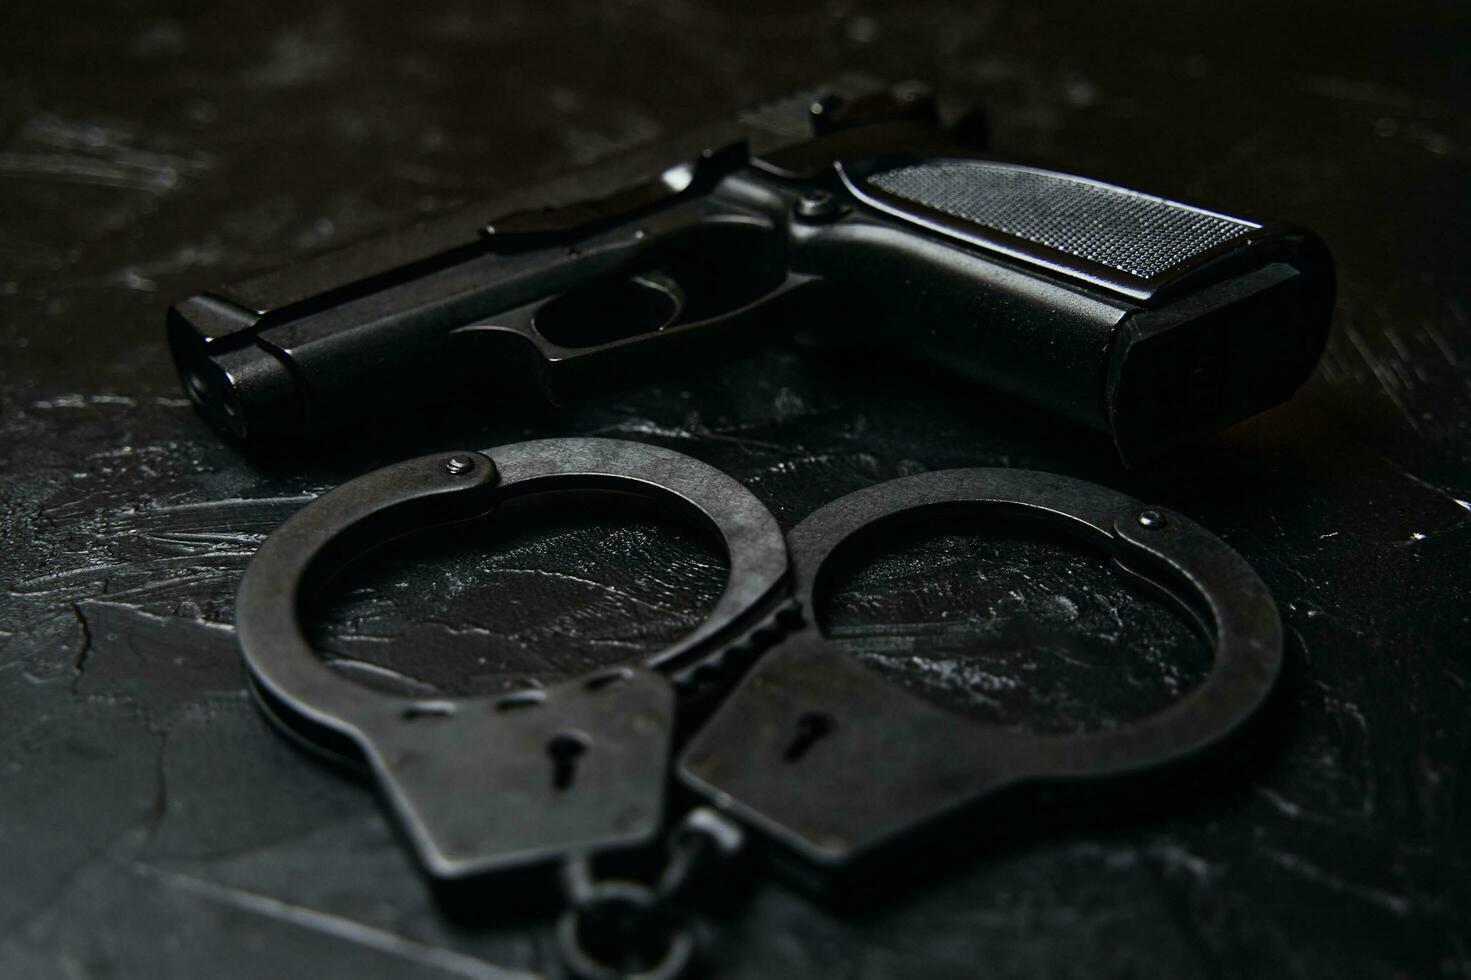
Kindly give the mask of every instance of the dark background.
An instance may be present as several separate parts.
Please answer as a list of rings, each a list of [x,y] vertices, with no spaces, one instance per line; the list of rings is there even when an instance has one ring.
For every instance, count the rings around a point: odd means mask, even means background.
[[[1016,836],[859,919],[831,914],[784,887],[764,886],[711,943],[728,977],[1471,976],[1471,655],[1465,563],[1471,518],[1471,338],[1466,194],[1471,137],[1471,28],[1464,4],[1098,3],[725,4],[343,3],[303,0],[230,5],[9,3],[0,19],[0,973],[7,977],[484,976],[550,967],[546,924],[459,926],[436,907],[366,787],[301,755],[268,730],[245,695],[230,622],[236,579],[263,535],[312,495],[378,464],[427,452],[569,433],[658,441],[723,467],[753,488],[787,527],[833,496],[900,474],[959,465],[1022,465],[1093,479],[1194,516],[1242,551],[1273,588],[1293,642],[1284,689],[1258,753],[1127,819]],[[249,461],[198,421],[177,388],[162,337],[165,306],[195,290],[666,135],[843,68],[931,80],[945,95],[985,103],[996,151],[1303,223],[1330,243],[1341,277],[1335,330],[1317,376],[1294,402],[1145,471],[1124,471],[1099,439],[926,369],[779,345],[728,368],[548,413],[501,406],[396,423],[285,465]],[[719,589],[724,569],[711,545],[654,514],[560,506],[451,538],[413,540],[350,571],[319,618],[323,649],[347,673],[393,688],[488,691],[630,658],[689,628]],[[956,524],[909,534],[855,572],[822,613],[866,660],[931,697],[1002,724],[1053,730],[1113,724],[1165,703],[1198,676],[1206,656],[1171,612],[1122,590],[1099,559],[1053,544]]]

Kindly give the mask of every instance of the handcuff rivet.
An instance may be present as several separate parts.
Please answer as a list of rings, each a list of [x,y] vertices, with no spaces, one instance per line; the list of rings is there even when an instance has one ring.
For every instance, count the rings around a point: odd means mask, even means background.
[[[451,475],[456,476],[465,474],[473,470],[475,466],[475,462],[470,456],[464,455],[458,455],[449,458],[445,464],[446,471]]]
[[[831,220],[839,215],[841,207],[837,197],[830,192],[820,189],[814,189],[800,194],[794,206],[794,214],[799,219],[810,222],[822,222]]]
[[[1155,510],[1147,510],[1140,512],[1137,519],[1140,526],[1148,529],[1157,529],[1162,527],[1166,524],[1166,520],[1163,514]]]

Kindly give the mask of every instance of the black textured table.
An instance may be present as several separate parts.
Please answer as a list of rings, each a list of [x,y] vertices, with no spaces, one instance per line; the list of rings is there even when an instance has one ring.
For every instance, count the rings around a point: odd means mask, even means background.
[[[1104,5],[915,2],[901,12],[841,2],[805,10],[786,4],[341,4],[307,0],[195,11],[13,3],[0,20],[0,974],[9,977],[481,976],[553,968],[548,923],[492,908],[465,921],[435,904],[367,786],[302,755],[270,731],[246,696],[230,622],[235,583],[261,537],[313,495],[373,466],[422,453],[572,433],[656,441],[718,465],[749,485],[788,527],[825,500],[892,476],[948,466],[1019,465],[1089,478],[1193,516],[1241,550],[1275,591],[1292,641],[1284,688],[1253,751],[1124,816],[1087,813],[997,835],[979,818],[968,859],[857,913],[836,914],[781,884],[764,884],[708,937],[721,976],[1418,976],[1471,975],[1471,649],[1466,561],[1471,534],[1471,309],[1467,193],[1471,131],[1471,29],[1463,9],[1183,3],[1149,11]],[[945,94],[984,101],[996,151],[1297,221],[1322,233],[1339,261],[1337,326],[1317,376],[1294,402],[1149,469],[1123,470],[1100,439],[924,368],[778,345],[729,367],[555,411],[527,411],[467,392],[468,411],[403,420],[295,459],[250,460],[218,440],[180,396],[163,341],[163,309],[191,291],[644,142],[846,67],[929,79]],[[323,654],[363,682],[410,690],[485,691],[564,676],[651,650],[693,625],[722,583],[721,557],[702,537],[644,511],[561,502],[463,533],[420,536],[361,563],[340,579],[316,618]],[[1174,613],[1123,588],[1094,555],[1005,530],[950,524],[910,532],[851,573],[819,613],[869,663],[929,697],[1002,724],[1057,731],[1115,724],[1165,704],[1203,671],[1206,654]]]

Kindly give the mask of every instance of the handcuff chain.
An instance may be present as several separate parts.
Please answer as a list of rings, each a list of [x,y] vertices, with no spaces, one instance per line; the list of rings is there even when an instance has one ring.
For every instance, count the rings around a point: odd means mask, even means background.
[[[688,926],[689,910],[677,907],[680,900],[702,876],[702,869],[727,861],[742,849],[745,835],[740,826],[710,807],[700,806],[690,810],[668,836],[668,860],[653,887],[632,881],[594,878],[588,854],[569,859],[564,866],[564,884],[570,904],[558,927],[558,939],[564,961],[575,976],[589,980],[636,977],[642,980],[673,980],[683,974],[694,957],[694,937]],[[630,973],[609,963],[609,934],[625,959],[631,959],[640,942],[639,927],[655,926],[668,935],[662,954],[653,966]],[[625,912],[616,929],[604,931],[599,950],[589,948],[586,929],[612,907],[622,905]]]

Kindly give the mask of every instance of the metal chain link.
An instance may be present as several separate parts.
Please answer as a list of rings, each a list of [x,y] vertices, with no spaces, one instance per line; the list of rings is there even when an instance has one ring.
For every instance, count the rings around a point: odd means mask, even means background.
[[[694,959],[695,945],[687,910],[679,907],[691,888],[709,872],[741,851],[745,834],[739,826],[714,809],[701,806],[689,811],[668,836],[668,859],[654,886],[622,879],[596,879],[588,856],[570,857],[563,867],[563,881],[569,904],[557,926],[557,942],[564,964],[578,980],[675,980],[686,972]]]

